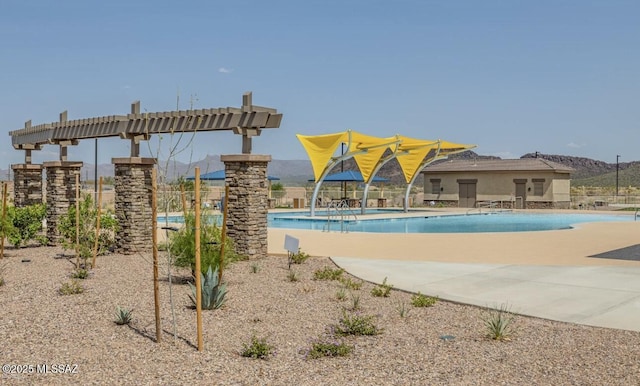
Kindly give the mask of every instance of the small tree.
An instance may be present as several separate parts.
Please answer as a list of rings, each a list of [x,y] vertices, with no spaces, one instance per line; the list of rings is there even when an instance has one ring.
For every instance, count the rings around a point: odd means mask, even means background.
[[[78,250],[80,257],[84,259],[86,268],[86,260],[92,256],[95,243],[96,224],[97,216],[97,209],[95,208],[90,194],[86,194],[80,203],[79,241]],[[102,213],[100,219],[100,231],[98,239],[98,254],[101,255],[109,251],[115,244],[115,235],[119,228],[117,220],[109,210],[105,213]],[[58,231],[63,238],[62,245],[64,249],[74,249],[76,241],[76,210],[75,205],[70,206],[66,215],[61,218],[58,224]]]
[[[44,204],[34,204],[23,207],[17,207],[11,206],[7,208],[7,218],[4,224],[0,224],[3,227],[8,240],[13,246],[18,247],[26,245],[30,240],[34,240],[41,244],[47,244],[47,237],[41,233],[43,229],[43,223],[46,213],[46,208]]]
[[[195,215],[192,213],[188,213],[185,219],[185,224],[183,228],[171,235],[169,246],[171,254],[175,257],[174,264],[179,267],[188,267],[195,272]],[[209,267],[215,268],[220,266],[221,229],[216,224],[212,223],[208,220],[206,215],[202,215],[200,244],[201,270],[205,275]],[[224,249],[224,266],[229,262],[237,261],[245,258],[235,252],[234,244],[232,238],[226,237]]]

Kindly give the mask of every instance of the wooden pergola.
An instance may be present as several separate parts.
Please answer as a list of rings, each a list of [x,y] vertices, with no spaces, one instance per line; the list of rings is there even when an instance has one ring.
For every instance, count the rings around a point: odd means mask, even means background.
[[[66,161],[67,152],[66,147],[70,145],[77,145],[79,140],[109,137],[118,137],[131,140],[131,157],[138,157],[140,141],[149,139],[152,134],[175,133],[228,130],[243,136],[242,154],[251,154],[251,138],[260,135],[262,129],[279,128],[283,115],[273,108],[252,105],[252,92],[248,92],[243,95],[243,104],[240,108],[230,107],[141,113],[139,100],[131,104],[131,113],[124,115],[115,115],[72,120],[67,120],[67,111],[61,112],[59,121],[32,126],[31,121],[27,121],[24,128],[9,132],[13,147],[18,150],[25,150],[25,163],[31,163],[31,150],[39,150],[45,145],[60,145],[60,161]]]

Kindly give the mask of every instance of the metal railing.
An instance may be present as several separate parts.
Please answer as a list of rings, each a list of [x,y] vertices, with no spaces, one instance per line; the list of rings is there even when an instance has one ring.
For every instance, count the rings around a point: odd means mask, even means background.
[[[331,232],[331,227],[332,221],[340,223],[340,233],[348,233],[349,221],[348,221],[352,216],[355,221],[357,221],[357,215],[355,211],[350,207],[347,200],[336,200],[330,202],[327,206],[327,222],[323,228],[323,231]]]
[[[472,209],[467,210],[466,214],[469,215],[472,211],[477,210],[480,215],[482,213],[482,209],[488,209],[490,214],[491,213],[496,212],[496,208],[498,203],[499,203],[501,208],[502,208],[502,201],[495,201],[491,200],[482,205],[477,206],[474,208],[470,208]],[[475,204],[478,205],[478,203]]]

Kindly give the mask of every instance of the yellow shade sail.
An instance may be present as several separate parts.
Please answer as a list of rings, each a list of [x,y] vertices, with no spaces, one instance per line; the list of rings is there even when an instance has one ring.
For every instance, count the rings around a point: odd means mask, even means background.
[[[311,162],[314,174],[315,180],[317,182],[332,158],[338,147],[341,143],[348,140],[348,132],[343,132],[339,133],[313,136],[307,136],[299,134],[297,136],[308,155]]]
[[[398,136],[401,141],[398,148],[398,152],[396,156],[402,170],[406,183],[410,183],[413,178],[420,170],[424,159],[428,156],[430,152],[435,153],[439,147],[440,141],[427,140],[423,140],[402,136]]]
[[[351,141],[349,145],[349,150],[354,154],[353,158],[354,158],[363,177],[364,182],[368,183],[373,176],[372,174],[383,155],[388,148],[395,145],[400,142],[396,137],[384,138],[370,136],[355,132],[352,132]]]
[[[338,133],[312,136],[296,134],[308,155],[312,165],[315,182],[319,182],[325,172],[334,166],[337,158],[342,160],[353,157],[365,182],[369,183],[376,168],[387,150],[391,150],[395,155],[401,167],[406,182],[410,183],[425,165],[437,159],[444,158],[448,155],[468,150],[475,147],[475,145],[468,145],[439,140],[423,140],[397,135],[392,137],[384,138],[366,135],[352,130]],[[333,157],[341,143],[347,144],[347,152],[339,157]]]

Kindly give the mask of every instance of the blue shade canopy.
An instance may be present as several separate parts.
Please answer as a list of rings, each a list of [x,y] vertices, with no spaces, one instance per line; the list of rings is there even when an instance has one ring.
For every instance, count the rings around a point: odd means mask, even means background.
[[[200,180],[209,181],[218,181],[225,180],[225,170],[218,170],[216,171],[203,174],[200,175]],[[276,180],[280,180],[280,178],[279,177],[271,176],[267,176],[268,180],[271,181]],[[191,177],[187,177],[187,180],[194,180],[196,176],[189,176]]]
[[[340,172],[326,176],[323,181],[326,182],[364,182],[363,176],[360,172],[356,171],[349,170],[349,171]],[[389,180],[382,177],[374,176],[371,182],[388,182]],[[313,178],[308,181],[315,181]]]

